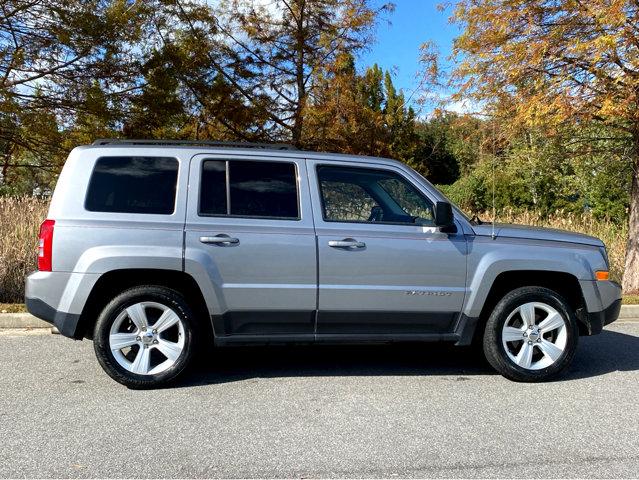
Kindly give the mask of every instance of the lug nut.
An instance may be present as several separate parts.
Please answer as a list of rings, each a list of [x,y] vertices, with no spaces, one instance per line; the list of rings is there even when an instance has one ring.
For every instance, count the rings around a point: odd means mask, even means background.
[[[139,337],[138,335],[136,338],[136,341],[140,341],[141,339],[140,335]]]
[[[154,340],[153,343],[154,344],[158,344],[158,340]]]
[[[157,330],[155,329],[153,329],[152,332],[153,334],[157,334]]]
[[[534,343],[532,341],[528,341],[528,344],[531,345]]]
[[[540,343],[541,341],[541,337],[537,339],[537,342]]]
[[[526,332],[524,332],[523,335],[525,337],[527,337],[528,336]]]

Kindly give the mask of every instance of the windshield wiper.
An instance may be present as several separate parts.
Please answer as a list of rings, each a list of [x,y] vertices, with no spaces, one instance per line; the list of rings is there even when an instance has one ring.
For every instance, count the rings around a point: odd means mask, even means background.
[[[480,225],[482,225],[487,222],[483,222],[478,216],[478,215],[474,214],[470,220],[471,224]]]

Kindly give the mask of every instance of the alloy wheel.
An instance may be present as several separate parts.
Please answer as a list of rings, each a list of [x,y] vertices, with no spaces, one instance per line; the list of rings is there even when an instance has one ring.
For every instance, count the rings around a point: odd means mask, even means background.
[[[131,373],[142,375],[153,375],[163,372],[175,364],[184,350],[185,342],[185,335],[183,322],[176,312],[167,306],[156,302],[139,302],[128,307],[117,316],[111,327],[109,334],[109,347],[117,363]]]
[[[566,348],[568,331],[566,321],[560,313],[553,307],[543,302],[528,302],[519,306],[509,314],[502,329],[502,344],[510,360],[520,367],[529,370],[538,370],[548,367],[556,362],[561,356]]]

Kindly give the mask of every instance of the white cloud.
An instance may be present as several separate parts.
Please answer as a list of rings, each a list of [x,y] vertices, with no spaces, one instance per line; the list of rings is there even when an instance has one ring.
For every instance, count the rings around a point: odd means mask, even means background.
[[[455,113],[461,115],[483,116],[485,113],[485,106],[482,102],[478,102],[470,99],[453,100],[452,95],[446,92],[430,90],[422,93],[417,103],[421,104],[422,108],[419,116],[426,119],[432,116],[433,112],[438,109],[447,112]]]
[[[462,115],[467,114],[473,115],[483,114],[483,108],[479,103],[466,99],[463,100],[453,101],[445,104],[442,108],[446,111]]]

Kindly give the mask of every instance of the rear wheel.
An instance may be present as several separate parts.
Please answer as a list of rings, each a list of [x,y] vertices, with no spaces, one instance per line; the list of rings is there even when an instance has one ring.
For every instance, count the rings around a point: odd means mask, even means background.
[[[572,310],[565,300],[554,291],[541,287],[523,287],[508,293],[496,306],[487,322],[483,342],[484,352],[489,363],[500,373],[511,380],[533,382],[548,380],[564,371],[571,363],[575,353],[578,341],[578,327]]]
[[[152,286],[142,286],[130,289],[119,295],[105,307],[98,319],[94,336],[94,348],[99,362],[108,375],[120,383],[133,388],[150,388],[164,385],[175,379],[187,366],[192,356],[195,324],[193,315],[182,295],[175,291],[164,287]]]

